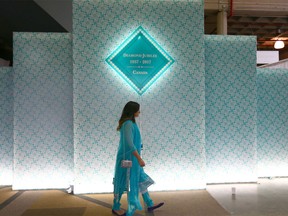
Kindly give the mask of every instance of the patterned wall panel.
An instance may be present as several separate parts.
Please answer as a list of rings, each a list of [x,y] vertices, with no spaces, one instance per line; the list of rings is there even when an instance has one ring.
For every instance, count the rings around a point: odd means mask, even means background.
[[[13,189],[60,188],[66,187],[72,182],[73,170],[73,103],[72,52],[72,41],[69,34],[51,33],[14,33],[14,83],[15,87],[14,92],[14,175]]]
[[[144,147],[143,156],[146,161],[146,170],[157,183],[150,190],[163,190],[205,188],[205,149],[204,145],[205,115],[204,103],[205,99],[204,63],[203,2],[199,0],[191,1],[142,1],[138,0],[116,1],[93,0],[89,1],[75,0],[73,4],[73,43],[74,73],[74,131],[75,153],[75,193],[96,192],[109,192],[113,191],[112,180],[119,135],[116,131],[116,126],[124,105],[131,99],[141,103],[141,119],[137,119],[141,129]],[[176,61],[141,97],[104,61],[138,26],[142,26]]]
[[[13,71],[11,67],[0,67],[0,126],[0,185],[12,185],[13,173]]]
[[[256,181],[257,174],[256,173],[256,40],[254,37],[228,36],[205,36],[205,59],[206,107],[206,148],[207,170],[207,183],[242,182]]]
[[[288,176],[288,118],[288,69],[274,69],[264,68],[262,69],[257,69],[257,124],[258,170],[258,177],[283,176]]]

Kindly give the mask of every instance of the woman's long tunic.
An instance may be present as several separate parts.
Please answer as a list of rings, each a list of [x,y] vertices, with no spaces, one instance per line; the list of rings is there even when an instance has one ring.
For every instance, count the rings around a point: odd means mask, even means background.
[[[121,168],[121,160],[132,160],[132,166],[130,169],[130,190],[128,198],[129,208],[142,210],[141,204],[139,200],[139,192],[144,193],[146,192],[148,187],[155,182],[145,173],[143,169],[139,164],[137,158],[131,153],[137,150],[140,156],[141,152],[141,137],[139,129],[136,123],[134,123],[130,120],[126,120],[123,124],[120,130],[120,140],[116,160],[114,180],[113,182],[114,186],[114,196],[121,196],[125,190],[127,192],[127,183],[126,179],[127,173],[127,168]]]

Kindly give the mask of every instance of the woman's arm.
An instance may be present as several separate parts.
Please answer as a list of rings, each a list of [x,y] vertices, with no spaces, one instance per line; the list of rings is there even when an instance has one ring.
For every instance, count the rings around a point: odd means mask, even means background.
[[[140,166],[143,167],[145,166],[145,163],[139,154],[137,150],[133,151],[132,153],[137,159]]]
[[[143,167],[145,166],[145,163],[139,154],[133,142],[134,139],[133,134],[133,123],[130,121],[125,124],[123,129],[124,131],[124,141],[127,145],[128,149],[125,151],[132,151],[132,153],[137,159],[140,166]]]
[[[123,139],[124,143],[122,144],[126,145],[124,147],[126,152],[132,152],[136,150],[136,148],[133,141],[134,139],[133,125],[132,121],[125,122],[125,125],[121,126],[123,127]]]

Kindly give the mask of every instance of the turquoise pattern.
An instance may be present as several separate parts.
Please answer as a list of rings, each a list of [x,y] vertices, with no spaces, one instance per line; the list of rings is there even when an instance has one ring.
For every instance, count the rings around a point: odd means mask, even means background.
[[[203,1],[134,1],[74,0],[73,5],[73,42],[70,34],[48,33],[14,33],[14,68],[0,68],[0,143],[0,185],[13,184],[13,189],[65,188],[74,183],[76,193],[112,192],[113,188],[112,181],[119,136],[115,129],[123,107],[130,100],[141,103],[141,114],[137,121],[141,132],[144,148],[142,155],[147,165],[145,169],[157,183],[150,188],[154,190],[197,189],[205,188],[207,183],[242,182],[257,181],[257,177],[280,176],[287,176],[287,142],[288,138],[287,99],[288,69],[258,69],[256,75],[256,38],[235,36],[203,36]],[[125,40],[139,26],[143,26],[175,60],[174,65],[141,95],[136,92],[111,69],[105,60],[121,42]],[[14,159],[13,156],[13,128],[14,130]],[[72,44],[74,63],[72,60]]]
[[[50,33],[14,33],[13,43],[14,51],[14,161],[14,176],[13,189],[65,188],[72,184],[73,178],[73,129],[72,96],[73,92],[72,85],[72,46],[70,34]]]
[[[13,175],[13,71],[11,67],[0,67],[0,126],[0,185],[12,185]]]
[[[257,137],[258,146],[257,144],[258,164],[258,177],[288,176],[288,169],[287,171],[288,163],[288,102],[287,98],[288,94],[288,69],[281,69],[259,68],[257,71]]]
[[[256,38],[246,36],[205,36],[205,68],[206,72],[205,79],[206,86],[205,90],[206,96],[206,101],[205,105],[206,113],[206,129],[205,133],[206,137],[207,183],[242,182],[248,182],[257,181],[256,158],[256,98]]]
[[[130,100],[139,102],[141,106],[141,117],[137,121],[140,128],[144,146],[143,156],[147,163],[146,170],[156,183],[150,190],[198,189],[206,187],[205,176],[205,111],[204,107],[205,99],[204,55],[203,0],[187,1],[143,1],[138,0],[118,1],[114,0],[108,1],[101,0],[81,1],[75,0],[73,4],[73,23],[74,89],[74,131],[75,153],[75,193],[98,192],[111,192],[113,188],[112,179],[119,137],[116,131],[117,123],[124,106]],[[140,25],[153,36],[165,51],[175,59],[174,64],[141,96],[136,92],[116,73],[112,70],[105,60],[124,40],[136,30]]]

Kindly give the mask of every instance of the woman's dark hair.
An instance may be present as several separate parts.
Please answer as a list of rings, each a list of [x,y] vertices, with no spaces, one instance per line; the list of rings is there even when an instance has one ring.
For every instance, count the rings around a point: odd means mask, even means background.
[[[139,105],[137,102],[130,101],[124,106],[121,117],[118,122],[119,123],[117,129],[119,131],[123,123],[128,120],[132,120],[135,124],[135,119],[134,114],[139,111],[140,107],[140,103]]]

